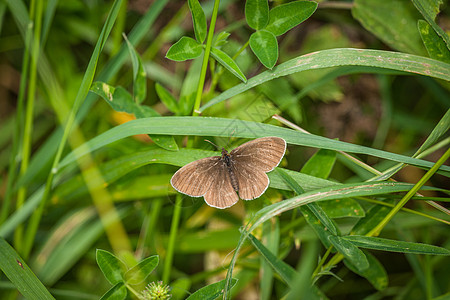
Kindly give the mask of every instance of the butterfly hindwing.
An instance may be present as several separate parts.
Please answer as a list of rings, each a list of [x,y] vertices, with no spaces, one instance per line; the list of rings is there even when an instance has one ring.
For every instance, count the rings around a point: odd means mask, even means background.
[[[208,190],[204,196],[205,202],[210,206],[223,209],[231,206],[235,204],[239,199],[239,198],[235,190],[233,189],[227,167],[224,161],[221,161],[218,166],[214,169],[212,176],[214,178],[212,184],[212,188],[208,189]]]

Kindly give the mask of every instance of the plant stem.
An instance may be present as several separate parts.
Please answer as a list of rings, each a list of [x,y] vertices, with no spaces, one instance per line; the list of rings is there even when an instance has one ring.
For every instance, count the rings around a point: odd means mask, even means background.
[[[407,202],[410,198],[416,194],[419,189],[423,186],[440,167],[450,156],[450,147],[444,154],[413,187],[391,211],[376,227],[366,234],[366,236],[378,236],[381,231],[393,217]],[[343,258],[343,254],[337,254],[333,257],[332,257],[325,267],[325,268],[329,268],[334,265],[340,262]]]
[[[181,214],[182,202],[182,196],[179,194],[177,194],[176,199],[172,220],[167,251],[165,260],[164,265],[162,280],[163,282],[168,283],[170,279],[170,273],[172,264],[175,245],[180,218]]]
[[[14,134],[12,140],[12,148],[7,178],[8,178],[7,183],[4,201],[3,200],[0,216],[0,226],[5,221],[8,216],[11,205],[11,200],[13,193],[13,182],[16,182],[16,171],[18,159],[21,149],[20,141],[21,141],[23,121],[24,117],[23,108],[29,68],[30,57],[29,53],[32,36],[32,31],[33,27],[31,21],[30,22],[25,34],[25,48],[23,56],[23,62],[17,103],[15,125]]]
[[[24,175],[28,167],[31,149],[31,140],[33,129],[33,117],[36,88],[37,68],[37,63],[40,50],[40,37],[42,22],[43,1],[32,1],[30,9],[30,19],[34,19],[33,23],[34,23],[33,43],[31,47],[31,58],[29,78],[27,101],[26,107],[24,128],[22,144],[22,157],[21,161],[20,176]],[[22,252],[24,259],[28,257],[29,252],[23,248],[23,225],[21,225],[16,228],[14,239],[18,250]],[[27,189],[25,185],[18,190],[16,207],[19,209],[23,206],[27,193]]]
[[[64,128],[64,132],[59,144],[49,175],[48,174],[45,189],[41,201],[31,217],[27,228],[24,249],[24,253],[30,253],[35,236],[52,188],[54,178],[58,170],[58,166],[70,134],[73,128],[76,124],[75,120],[76,114],[87,95],[92,82],[99,57],[102,49],[110,32],[118,12],[122,0],[116,0],[113,4],[96,46],[92,55],[72,108],[69,114]],[[107,205],[113,208],[106,198],[101,198],[96,204],[100,214],[107,209]],[[110,226],[106,231],[112,234],[114,227]],[[101,193],[100,189],[96,190],[98,196],[108,193]],[[93,179],[87,179],[88,188]],[[115,222],[116,228],[120,228],[120,225]],[[115,234],[123,234],[122,230]],[[95,200],[95,196],[92,198]]]
[[[368,233],[367,232],[366,236],[378,236],[381,231],[387,224],[404,205],[409,201],[411,197],[415,195],[418,191],[431,177],[439,168],[450,156],[450,147],[444,154],[426,173],[414,186],[396,205],[377,226]]]
[[[217,16],[219,7],[220,0],[215,0],[214,5],[213,11],[208,32],[207,40],[203,58],[202,66],[200,75],[198,85],[194,107],[192,114],[194,117],[200,114],[199,110],[198,110],[201,104],[201,100],[204,86],[207,69],[212,43]]]

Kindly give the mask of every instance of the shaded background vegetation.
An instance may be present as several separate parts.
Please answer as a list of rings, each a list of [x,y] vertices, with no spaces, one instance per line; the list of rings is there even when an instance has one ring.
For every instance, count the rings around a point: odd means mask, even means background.
[[[92,153],[92,160],[72,165],[58,180],[50,195],[29,254],[24,245],[27,227],[14,222],[14,230],[1,234],[25,259],[35,273],[57,299],[97,299],[111,287],[95,262],[95,248],[113,252],[129,263],[157,254],[162,262],[146,281],[164,280],[173,287],[174,298],[184,299],[186,290],[193,291],[224,278],[231,254],[241,236],[239,230],[249,219],[252,214],[267,205],[294,196],[291,192],[270,189],[260,200],[238,204],[223,212],[206,206],[202,198],[184,198],[180,203],[168,181],[180,165],[215,150],[202,139],[207,138],[219,145],[232,148],[243,141],[233,137],[233,126],[231,122],[225,137],[203,136],[190,139],[188,147],[205,150],[186,157],[168,158],[154,154],[158,163],[147,164],[118,176],[121,166],[133,164],[133,154],[159,149],[147,134],[118,140]],[[450,106],[449,82],[423,76],[345,66],[296,73],[267,82],[205,110],[202,115],[272,124],[284,126],[270,117],[277,114],[316,135],[395,153],[411,156],[427,138]],[[23,12],[30,9],[30,4],[19,1],[1,2],[0,69],[0,162],[2,199],[11,198],[11,207],[6,208],[3,200],[1,225],[6,223],[20,206],[18,198],[29,199],[47,180],[61,134],[112,3],[112,1],[48,1],[44,9],[42,48],[37,74],[36,91],[22,105],[18,104],[24,56]],[[160,99],[155,83],[163,85],[180,103],[195,94],[201,59],[177,63],[164,57],[169,49],[182,35],[194,37],[192,20],[186,1],[162,1],[130,0],[123,2],[115,25],[99,59],[95,79],[133,91],[133,71],[129,54],[125,49],[123,65],[113,59],[125,45],[123,31],[128,37],[139,21],[155,18],[142,32],[142,37],[135,46],[147,73],[147,94],[143,103],[162,116],[191,115],[190,109],[174,111]],[[277,65],[310,52],[335,48],[362,48],[396,51],[429,57],[416,27],[421,15],[410,1],[322,1],[311,18],[278,38],[279,54]],[[365,279],[353,273],[342,263],[330,271],[337,276],[322,276],[316,284],[331,299],[380,299],[392,297],[411,299],[425,299],[448,293],[448,258],[406,255],[402,253],[372,251],[386,269],[389,285],[380,291]],[[253,234],[274,241],[279,258],[295,268],[300,260],[304,244],[314,244],[317,239],[299,213],[293,210]],[[91,92],[80,110],[79,130],[70,135],[62,157],[78,146],[113,127],[133,119],[133,115],[117,111]],[[274,289],[263,292],[261,268],[269,268],[250,244],[246,244],[235,271],[239,282],[232,292],[240,299],[280,299],[286,292],[286,285],[276,274],[268,283]],[[403,212],[382,231],[384,237],[449,247],[448,227],[436,221]],[[231,34],[222,50],[232,56],[247,42],[252,31],[245,23],[244,1],[222,1],[215,32],[227,31]],[[99,208],[85,183],[90,177],[93,164],[97,165],[106,180],[105,187],[119,214],[121,232],[105,233],[97,213]],[[210,75],[218,70],[211,67],[207,74],[202,104],[241,82],[225,69],[215,83]],[[341,183],[362,182],[370,177],[338,156],[327,179]],[[298,172],[318,149],[290,145],[281,166]],[[28,134],[30,138],[30,162],[27,170],[21,170],[22,160],[16,164],[12,187],[29,172],[23,196],[8,184],[12,161],[22,159],[23,141]],[[248,47],[235,59],[248,79],[266,70]],[[175,203],[182,205],[172,264],[166,261]],[[408,165],[394,175],[395,180],[415,184],[427,171]],[[391,167],[395,162],[360,154],[362,161],[381,170]],[[345,234],[365,214],[334,218]],[[435,22],[447,32],[450,28],[449,7],[445,2]],[[447,218],[421,201],[412,201],[408,207],[443,219]],[[448,148],[448,135],[442,138],[443,143],[423,159],[436,162]],[[16,295],[13,285],[2,275],[0,294],[13,299]],[[436,174],[426,185],[448,189],[448,177]],[[29,101],[34,103],[31,131],[26,129],[26,112]],[[209,21],[214,1],[201,1]],[[123,233],[132,249],[111,246],[121,244]],[[433,191],[422,193],[431,197],[445,197],[444,193]],[[186,139],[179,135],[176,139],[179,148],[186,147]],[[362,200],[358,207],[367,211],[370,205]],[[327,250],[322,247],[314,257],[316,261]],[[269,232],[278,232],[277,237],[268,237]],[[283,2],[273,1],[271,8]],[[19,146],[13,149],[14,138]],[[165,263],[171,271],[164,270]]]

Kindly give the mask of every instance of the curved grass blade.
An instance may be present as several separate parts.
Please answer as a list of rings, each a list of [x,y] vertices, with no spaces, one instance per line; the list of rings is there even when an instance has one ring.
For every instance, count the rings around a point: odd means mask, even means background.
[[[318,69],[340,66],[366,66],[382,68],[406,72],[414,74],[418,74],[450,81],[450,65],[440,61],[420,56],[396,52],[378,50],[345,48],[337,48],[310,53],[290,60],[277,66],[273,69],[257,75],[249,79],[246,84],[239,84],[227,90],[204,105],[198,110],[201,112],[210,107],[267,81],[280,77],[307,70]]]
[[[229,137],[229,128],[235,128],[233,136],[243,138],[256,138],[268,136],[277,136],[283,138],[290,144],[335,150],[347,152],[364,154],[426,168],[431,168],[433,163],[419,159],[375,149],[334,140],[323,137],[296,131],[271,125],[254,122],[239,120],[233,120],[220,118],[194,117],[155,117],[153,118],[145,118],[131,121],[113,128],[101,134],[74,150],[62,160],[58,167],[58,169],[74,161],[75,159],[120,139],[137,134],[146,134],[185,135],[216,136]],[[450,167],[441,165],[440,170],[448,172]]]
[[[413,186],[412,184],[408,184],[395,182],[378,182],[370,184],[368,183],[345,184],[335,187],[331,187],[304,193],[298,196],[270,205],[265,207],[257,212],[254,216],[251,222],[248,223],[246,227],[242,232],[241,237],[237,245],[228,269],[226,280],[227,280],[227,285],[230,285],[233,271],[238,257],[239,251],[249,234],[261,224],[273,217],[281,214],[282,213],[312,202],[360,196],[371,196],[383,194],[389,194],[399,192],[409,191]]]
[[[355,266],[357,270],[363,272],[369,267],[369,263],[365,255],[362,250],[361,250],[356,246],[350,242],[338,236],[334,236],[330,235],[328,238],[334,247],[349,261]]]
[[[58,146],[58,142],[63,134],[61,127],[58,127],[38,150],[32,158],[28,169],[24,176],[19,179],[20,183],[18,183],[16,189],[21,186],[27,184],[40,172],[44,169],[50,169],[51,160]],[[131,31],[128,37],[130,42],[134,45],[138,44],[144,36],[148,33],[149,29],[169,0],[156,0],[149,8],[147,12],[136,24]],[[107,82],[120,70],[127,58],[128,51],[127,47],[124,43],[119,51],[106,65],[99,73],[97,80]],[[77,115],[77,122],[81,123],[84,118],[89,112],[97,96],[91,93],[88,94]],[[27,20],[28,16],[26,10],[22,11],[23,3],[17,13],[24,16]],[[22,2],[16,1],[11,1],[15,5]],[[44,84],[47,80],[43,80]],[[41,69],[40,64],[38,65]]]
[[[408,242],[388,239],[376,237],[360,236],[346,236],[342,238],[350,242],[359,247],[370,249],[403,253],[421,254],[436,255],[450,255],[450,250],[437,246],[419,243]]]
[[[258,251],[264,258],[281,277],[290,287],[297,272],[292,267],[281,260],[277,257],[268,249],[255,237],[250,233],[248,237],[252,243]]]
[[[31,270],[25,262],[9,244],[2,238],[0,238],[0,269],[15,286],[22,295],[27,299],[33,300],[50,299],[55,299]]]
[[[225,280],[224,280],[217,282],[204,287],[198,290],[189,296],[186,300],[213,300],[215,299],[224,293],[225,285]],[[228,287],[229,291],[236,284],[237,280],[238,279],[233,279],[232,278],[231,283]]]
[[[370,253],[366,251],[363,251],[369,263],[369,267],[362,271],[359,270],[347,260],[344,260],[345,265],[351,270],[355,273],[359,274],[361,276],[365,277],[376,289],[380,291],[385,289],[388,285],[388,276],[386,271],[382,264]]]

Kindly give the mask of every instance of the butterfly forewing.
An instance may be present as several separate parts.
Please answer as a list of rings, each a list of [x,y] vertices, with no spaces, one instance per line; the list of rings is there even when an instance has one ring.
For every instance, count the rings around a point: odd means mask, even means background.
[[[178,191],[193,197],[199,197],[205,195],[208,190],[211,186],[214,180],[213,172],[217,169],[219,165],[222,165],[221,158],[220,156],[215,156],[201,159],[190,163],[184,166],[175,173],[172,178],[171,181],[172,186]]]
[[[262,195],[269,185],[269,180],[266,173],[274,169],[280,162],[286,150],[286,143],[283,139],[276,137],[268,137],[264,138],[261,138],[248,142],[238,147],[229,153],[233,162],[233,167],[239,186],[239,195],[242,199],[249,200],[254,199]]]

